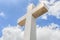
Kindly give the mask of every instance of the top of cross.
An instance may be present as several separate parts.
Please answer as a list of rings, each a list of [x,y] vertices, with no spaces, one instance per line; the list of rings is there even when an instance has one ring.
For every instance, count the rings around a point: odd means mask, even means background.
[[[35,7],[33,3],[32,3],[28,5],[27,8],[27,12],[29,12]]]

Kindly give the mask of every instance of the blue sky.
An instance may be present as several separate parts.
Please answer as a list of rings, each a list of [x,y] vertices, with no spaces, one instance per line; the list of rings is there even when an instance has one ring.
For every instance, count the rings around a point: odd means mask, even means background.
[[[18,24],[17,23],[18,18],[19,18],[25,14],[26,12],[26,8],[29,2],[30,4],[30,1],[28,0],[17,0],[17,2],[13,0],[14,1],[10,0],[11,1],[5,0],[0,0],[1,4],[0,2],[0,13],[4,14],[0,16],[0,36],[1,34],[2,29],[6,27],[6,26],[10,24],[10,25],[14,26]],[[39,1],[34,1],[34,0],[33,1],[35,4]],[[3,17],[3,15],[4,15],[4,16]]]
[[[2,29],[8,26],[8,25],[16,26],[17,25],[17,20],[18,20],[18,18],[20,18],[22,16],[27,13],[26,12],[27,10],[26,10],[27,6],[29,3],[34,3],[35,5],[37,5],[39,1],[39,0],[0,0],[0,37],[2,35]],[[52,14],[52,15],[51,14],[49,15],[49,14],[47,14],[47,13],[50,13],[50,12],[48,12],[46,13],[47,16],[47,19],[42,19],[42,17],[40,17],[37,19],[36,24],[41,26],[49,25],[50,23],[54,23],[60,25],[60,18],[59,17],[60,17],[60,11],[58,12],[57,16],[56,16]],[[54,2],[60,1],[59,0],[56,1],[56,0]],[[50,0],[47,1],[50,2]],[[52,11],[51,13],[53,13]],[[59,16],[59,17],[56,17]],[[59,14],[59,15],[58,14]]]

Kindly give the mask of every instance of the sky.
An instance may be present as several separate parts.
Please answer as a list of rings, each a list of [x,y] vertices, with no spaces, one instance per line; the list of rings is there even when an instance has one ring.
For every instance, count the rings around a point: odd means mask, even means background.
[[[16,32],[16,31],[14,31],[15,30],[15,28],[12,27],[17,27],[18,24],[17,24],[17,21],[19,18],[26,14],[27,11],[27,7],[30,3],[33,3],[36,7],[39,3],[44,2],[47,6],[48,7],[48,12],[38,18],[37,18],[37,20],[36,20],[37,30],[39,31],[37,32],[38,34],[37,35],[40,35],[41,33],[40,33],[41,31],[44,32],[45,31],[46,33],[48,33],[48,35],[46,34],[47,35],[47,37],[45,38],[46,39],[48,36],[49,35],[49,38],[50,38],[50,35],[49,34],[50,34],[50,33],[47,32],[50,31],[51,32],[51,34],[54,39],[51,38],[51,40],[55,40],[58,39],[59,40],[59,38],[60,36],[56,37],[56,39],[54,38],[54,36],[57,36],[59,34],[59,31],[60,31],[59,29],[60,28],[60,0],[0,0],[0,37],[4,37],[5,34],[8,32],[4,33],[5,31],[3,31],[5,27],[6,28],[5,30],[8,30],[9,29],[9,31],[11,31],[10,29],[12,29],[13,30],[11,33],[13,33],[13,31]],[[56,29],[56,30],[52,30],[52,29],[55,29],[56,27],[58,27],[58,30]],[[40,36],[38,36],[38,39],[37,40],[39,40],[39,38]],[[48,31],[45,31],[45,29],[48,30]],[[23,35],[23,33],[22,32],[20,32]],[[56,33],[56,35],[52,35]],[[44,37],[43,34],[41,36]],[[9,28],[6,28],[6,27],[9,27]],[[18,31],[19,29],[16,29]],[[11,26],[12,28],[10,28]],[[39,30],[41,30],[40,32]],[[43,38],[42,40],[44,40]],[[13,39],[10,39],[13,40]],[[52,26],[50,27],[50,26]],[[53,31],[55,31],[53,32]],[[58,31],[56,32],[56,31]],[[22,38],[21,39],[22,40]],[[6,40],[4,39],[4,40]],[[41,27],[41,28],[40,27]],[[42,28],[43,27],[43,28]],[[46,27],[47,27],[47,28]],[[10,28],[10,29],[9,29]],[[12,35],[12,34],[11,34]],[[14,34],[15,35],[15,34]],[[45,35],[45,34],[44,34]],[[2,39],[3,39],[3,38]],[[50,40],[50,39],[49,40]]]

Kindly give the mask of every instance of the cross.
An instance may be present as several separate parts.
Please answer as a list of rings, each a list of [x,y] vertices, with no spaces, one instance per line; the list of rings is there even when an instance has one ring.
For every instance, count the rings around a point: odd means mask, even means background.
[[[25,26],[24,36],[24,40],[36,40],[36,19],[40,16],[47,12],[48,10],[45,4],[43,3],[40,4],[35,7],[33,4],[28,5],[27,12],[25,15],[18,19],[18,24],[21,26]]]

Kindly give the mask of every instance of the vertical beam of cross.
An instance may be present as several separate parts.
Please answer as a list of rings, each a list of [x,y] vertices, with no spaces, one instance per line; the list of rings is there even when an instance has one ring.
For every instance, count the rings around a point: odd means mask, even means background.
[[[31,15],[33,14],[27,14],[27,17],[25,27],[24,38],[24,40],[36,40],[36,21],[35,23],[36,19]]]
[[[36,40],[36,18],[33,17],[31,13],[27,13],[26,18],[25,31],[24,36],[24,40]],[[33,4],[30,4],[27,9],[27,12],[29,12],[34,8]]]

